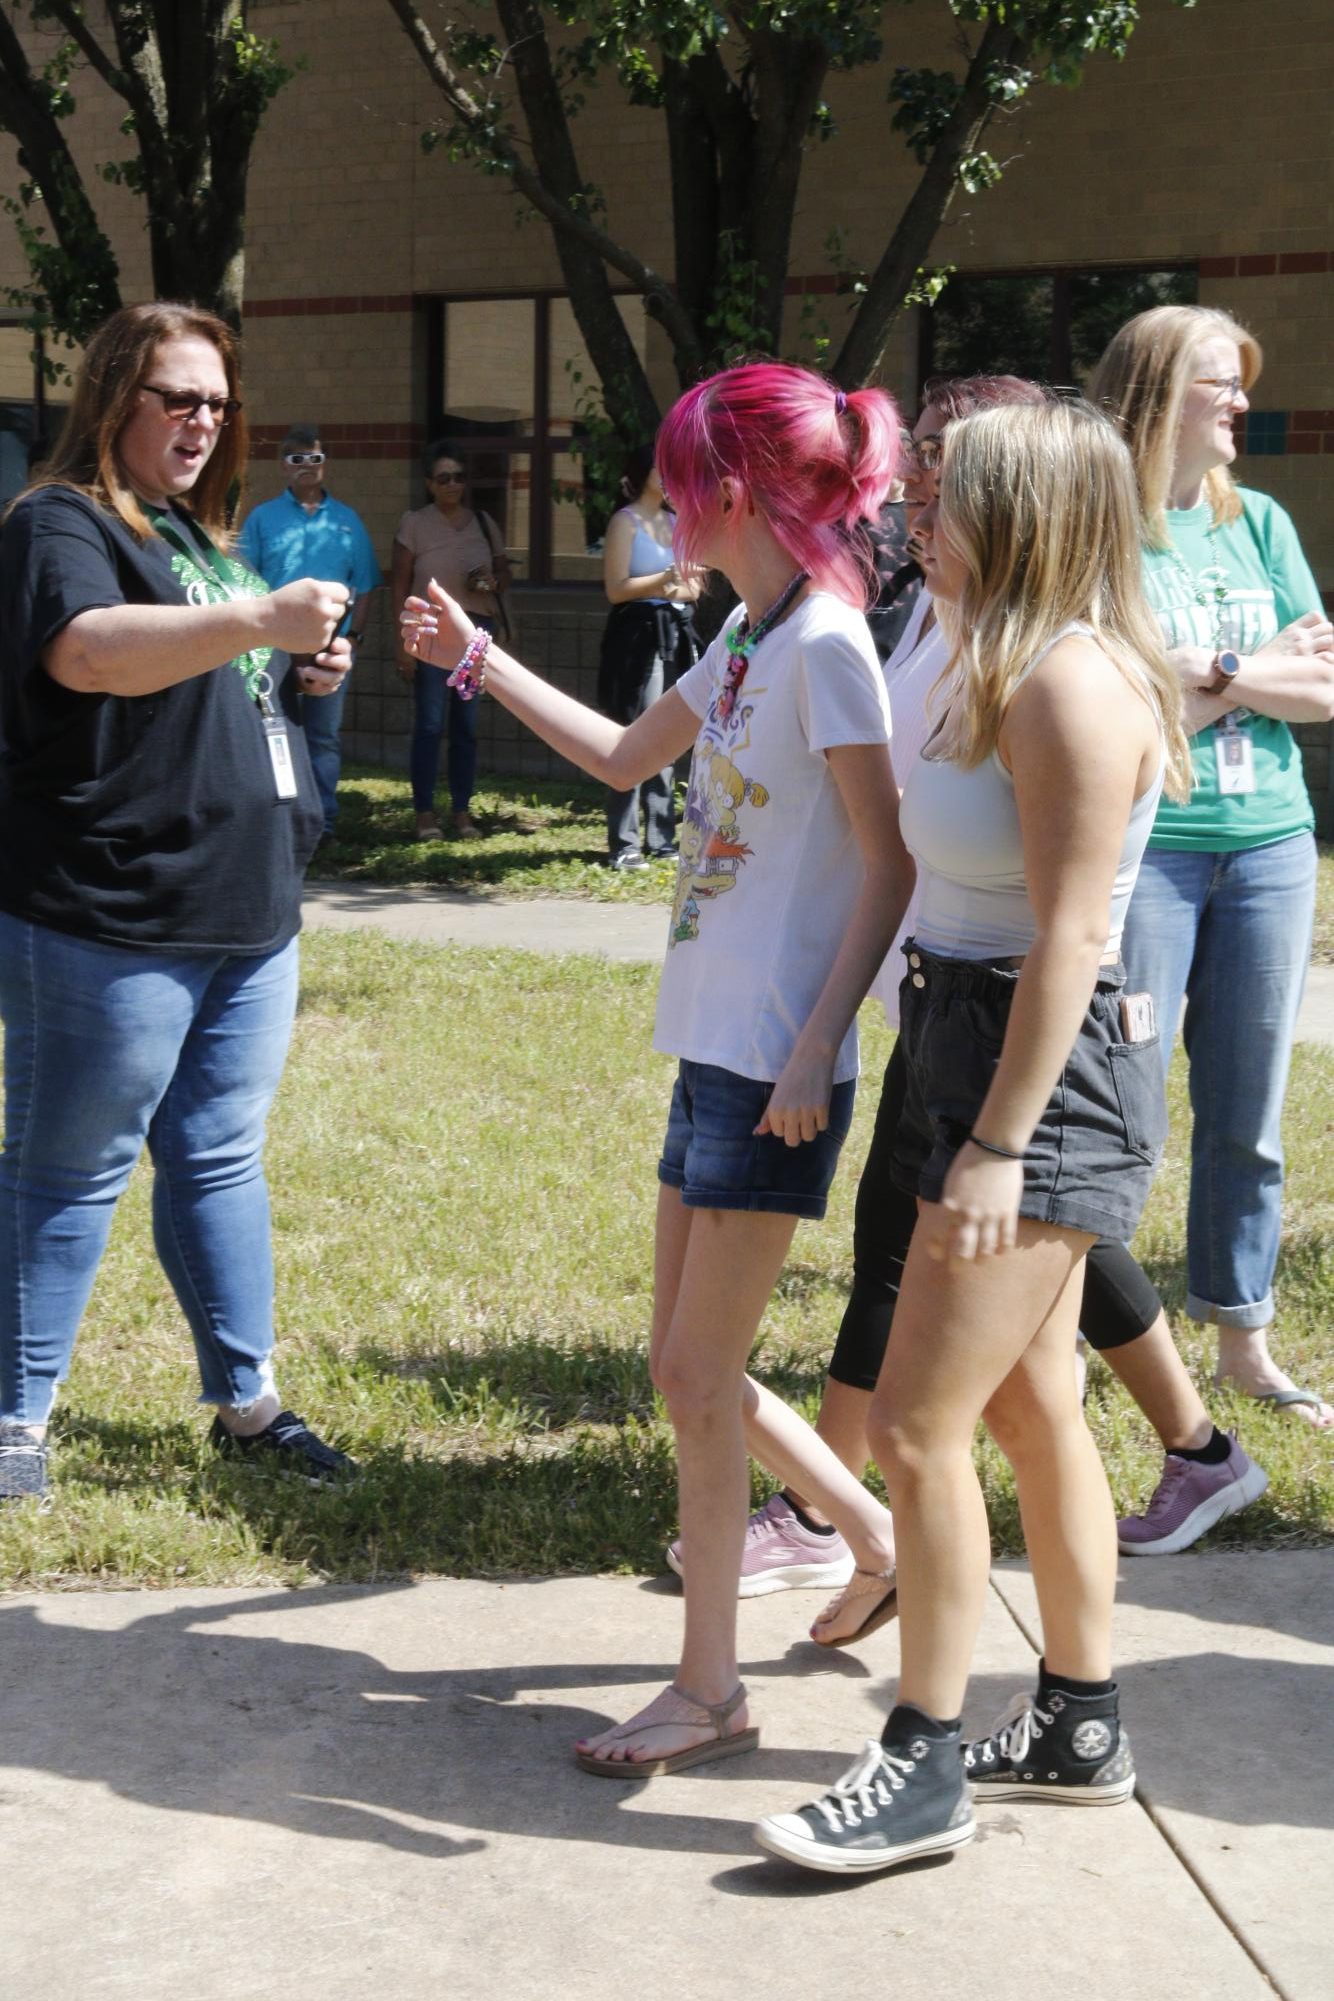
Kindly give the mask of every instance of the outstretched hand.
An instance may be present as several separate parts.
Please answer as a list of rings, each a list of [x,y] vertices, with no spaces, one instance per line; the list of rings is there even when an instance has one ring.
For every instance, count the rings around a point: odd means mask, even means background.
[[[426,597],[408,596],[400,616],[400,633],[404,649],[415,658],[449,671],[457,667],[476,629],[467,612],[432,578],[428,584]]]

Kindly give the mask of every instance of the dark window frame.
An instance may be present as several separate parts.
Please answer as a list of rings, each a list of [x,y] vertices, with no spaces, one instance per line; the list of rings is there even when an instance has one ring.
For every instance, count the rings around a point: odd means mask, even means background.
[[[1198,278],[1199,258],[1167,258],[1078,263],[1046,263],[1023,266],[1003,266],[962,269],[953,275],[965,281],[1050,278],[1053,282],[1048,381],[1055,386],[1071,386],[1074,374],[1070,340],[1070,280],[1091,275],[1132,277],[1157,272],[1190,272]],[[918,312],[917,387],[919,401],[925,382],[940,371],[933,362],[937,322],[934,307],[922,306]],[[948,285],[941,298],[948,297]]]

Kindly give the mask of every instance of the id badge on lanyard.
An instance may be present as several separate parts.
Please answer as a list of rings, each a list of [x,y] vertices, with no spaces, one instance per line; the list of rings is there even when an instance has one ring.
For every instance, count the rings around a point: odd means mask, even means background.
[[[1238,727],[1235,712],[1231,712],[1215,730],[1214,749],[1220,796],[1238,796],[1254,794],[1256,790],[1253,738],[1249,730]]]
[[[272,770],[276,797],[280,800],[290,800],[298,797],[298,786],[286,720],[275,711],[271,699],[273,683],[266,673],[259,682],[256,696]]]

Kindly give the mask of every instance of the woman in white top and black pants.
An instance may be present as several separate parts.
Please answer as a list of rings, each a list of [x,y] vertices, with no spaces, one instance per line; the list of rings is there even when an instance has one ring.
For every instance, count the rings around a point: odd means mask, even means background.
[[[968,1781],[987,1793],[1108,1804],[1130,1797],[1135,1778],[1110,1671],[1116,1540],[1110,1492],[1078,1401],[1071,1362],[1087,1251],[1103,1230],[1132,1234],[1167,1127],[1151,1008],[1123,991],[1119,929],[1164,780],[1180,791],[1188,768],[1176,685],[1139,587],[1134,472],[1114,429],[1087,406],[1054,402],[1044,408],[984,410],[951,426],[944,448],[940,497],[918,521],[928,588],[951,621],[954,644],[937,699],[938,728],[903,781],[903,833],[918,865],[920,905],[902,990],[906,1085],[893,1177],[921,1206],[868,1432],[889,1492],[896,1532],[902,1667],[897,1701],[883,1732],[828,1794],[796,1812],[766,1817],[756,1835],[770,1852],[830,1873],[868,1872],[967,1842],[975,1832]],[[1022,1698],[987,1738],[963,1745],[961,1709],[988,1581],[991,1542],[970,1446],[982,1416],[1013,1464],[1044,1631],[1037,1696]]]
[[[629,455],[621,484],[628,501],[608,522],[604,547],[604,588],[612,608],[603,635],[598,686],[598,709],[624,727],[646,711],[693,664],[699,653],[694,638],[693,608],[701,587],[699,578],[680,575],[671,549],[676,517],[666,503],[651,446],[641,446]],[[645,848],[650,859],[675,859],[674,771],[670,765],[627,791],[608,790],[607,801],[609,864],[616,870],[643,868]],[[640,849],[640,802],[643,806],[646,840]]]

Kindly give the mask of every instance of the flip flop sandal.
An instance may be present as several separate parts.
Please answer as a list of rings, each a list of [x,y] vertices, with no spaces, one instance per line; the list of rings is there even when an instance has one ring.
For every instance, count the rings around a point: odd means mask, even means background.
[[[1327,1406],[1327,1400],[1317,1393],[1310,1390],[1295,1388],[1255,1395],[1252,1399],[1256,1403],[1280,1410],[1299,1405],[1310,1405],[1320,1414]],[[1325,1425],[1318,1428],[1329,1430],[1334,1427]]]
[[[653,1760],[611,1759],[576,1750],[576,1762],[582,1770],[599,1777],[632,1781],[678,1772],[695,1766],[750,1751],[759,1745],[759,1730],[753,1727],[729,1734],[725,1725],[746,1700],[746,1688],[741,1684],[723,1703],[707,1704],[671,1683],[647,1710],[612,1734],[612,1741],[626,1740],[640,1733],[651,1721],[691,1728],[712,1725],[714,1739]],[[666,1695],[673,1695],[695,1713],[690,1715],[653,1718],[651,1712]]]
[[[826,1647],[844,1647],[868,1636],[897,1616],[896,1572],[892,1569],[880,1573],[858,1568],[837,1596],[831,1601],[819,1618],[825,1621],[849,1605],[863,1599],[871,1601],[859,1624],[851,1631],[838,1637],[821,1637],[814,1625],[809,1635],[816,1644]]]

